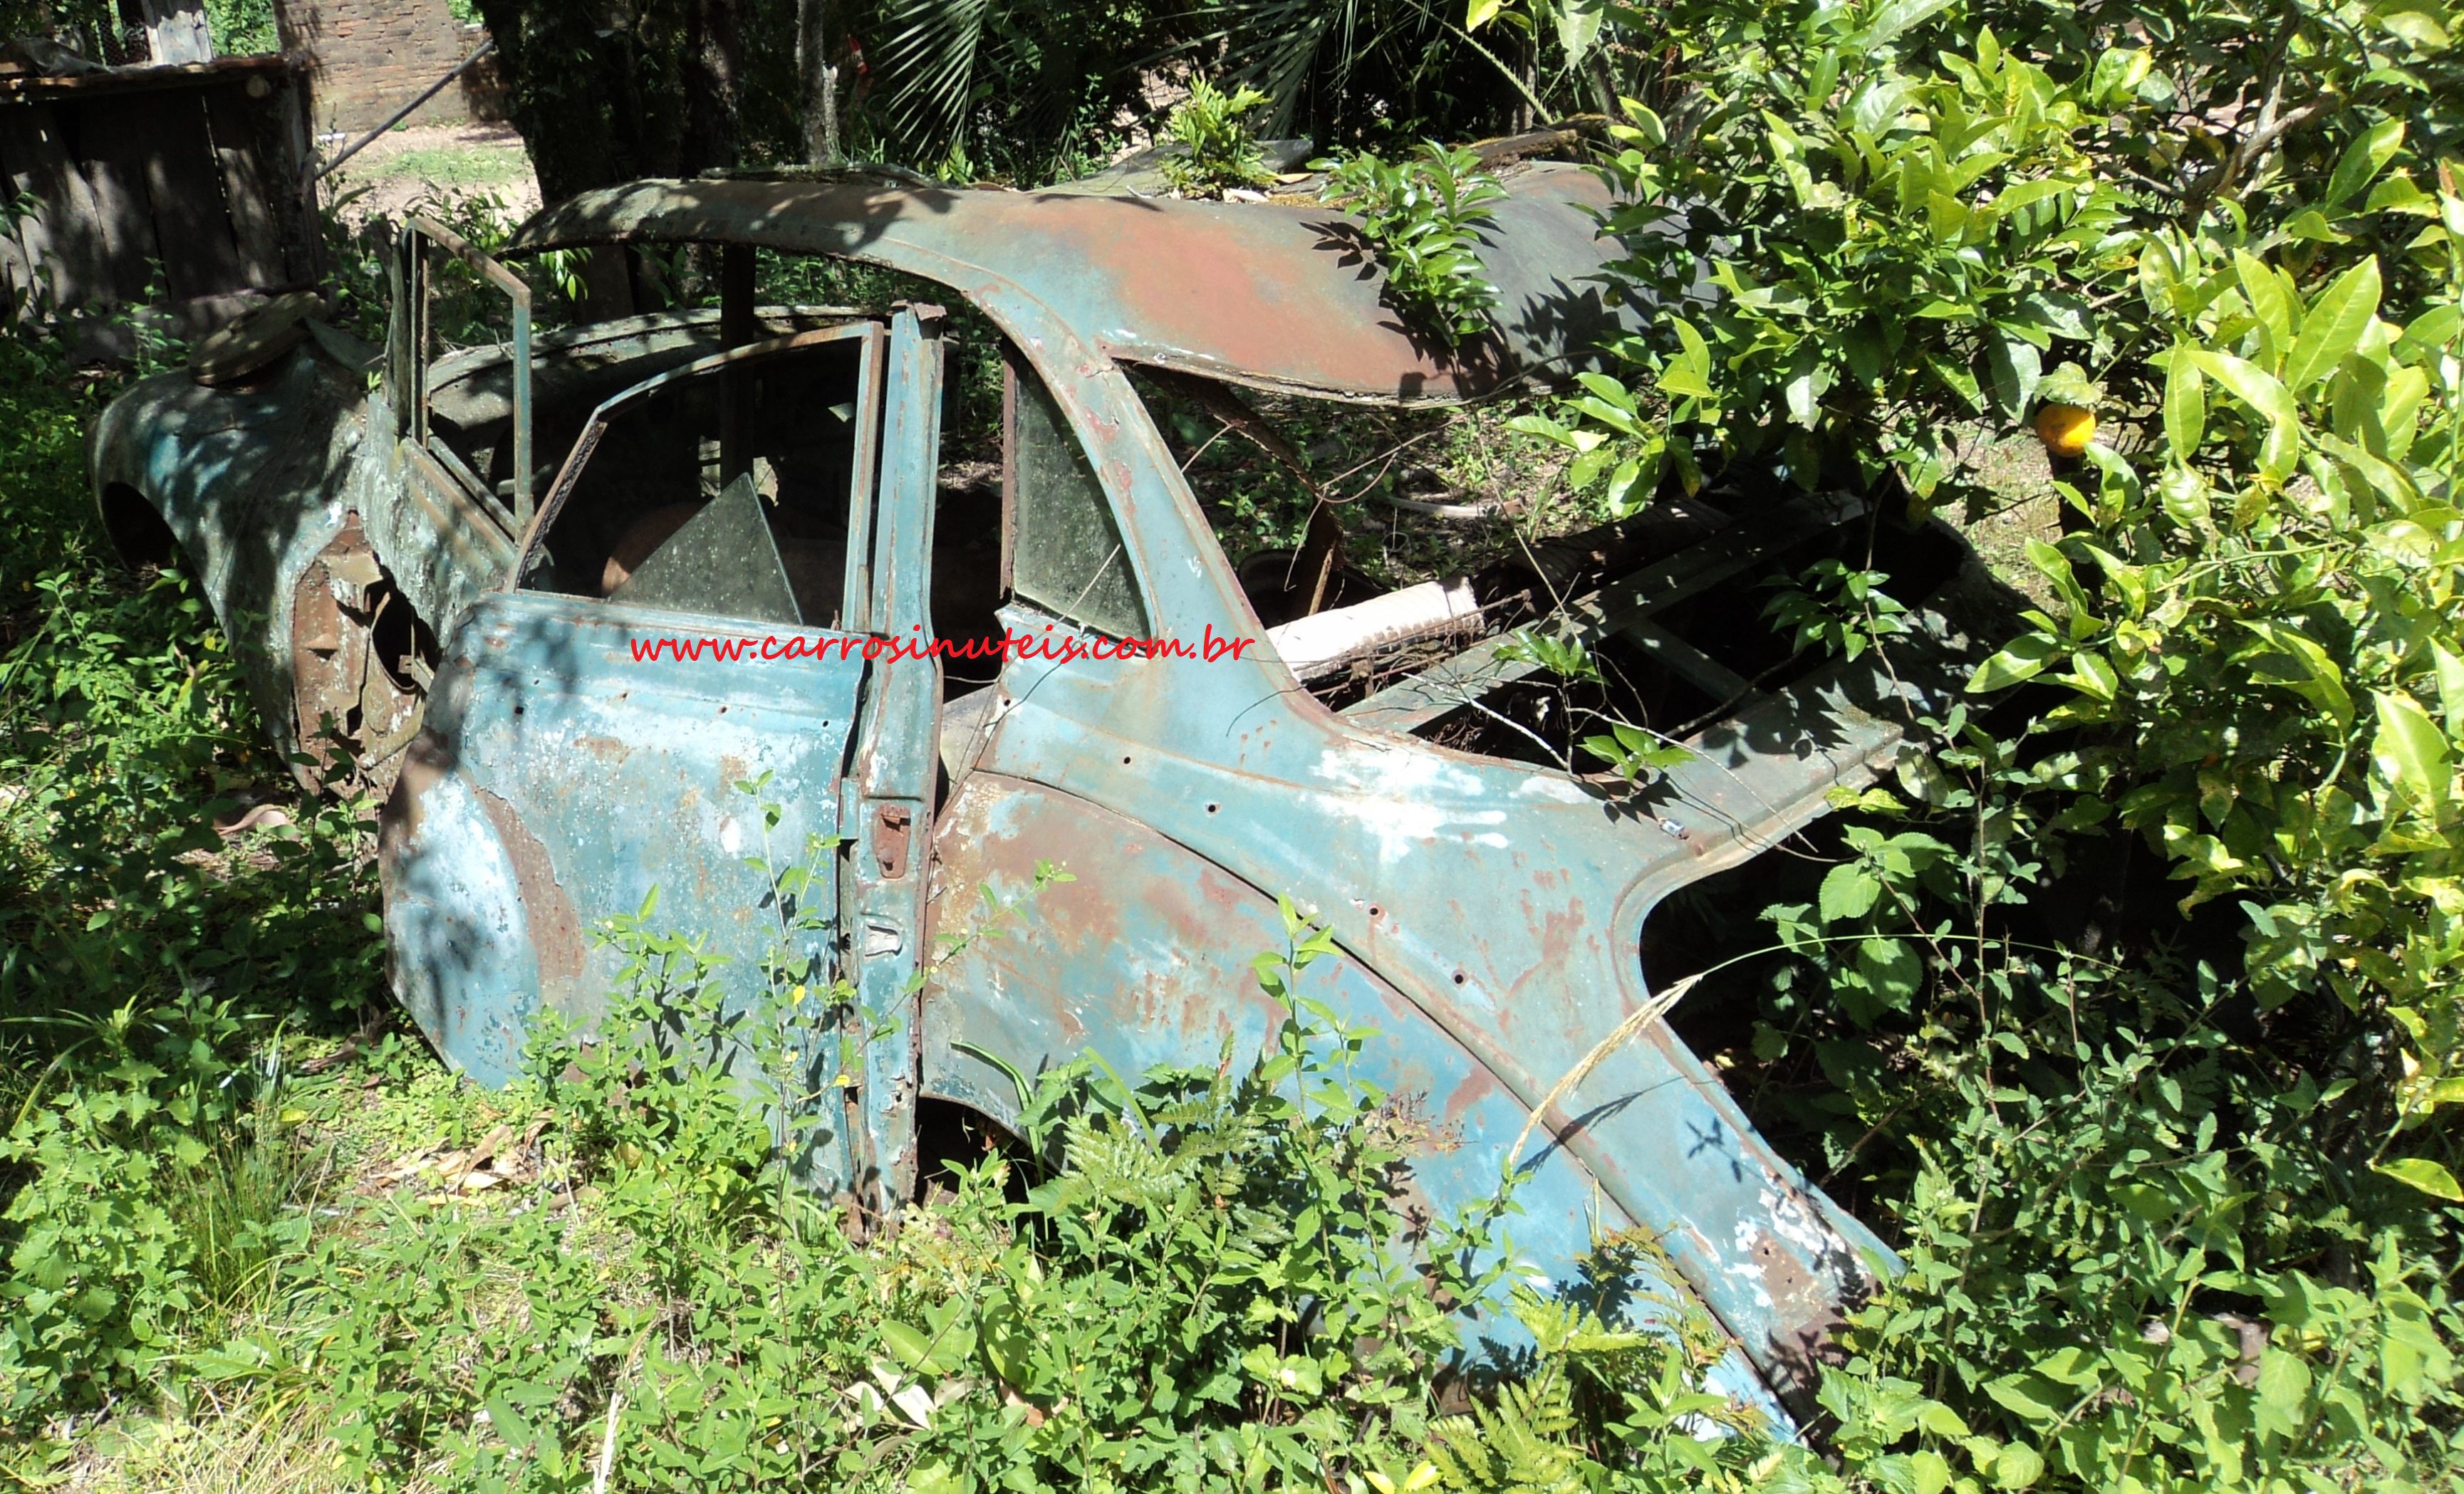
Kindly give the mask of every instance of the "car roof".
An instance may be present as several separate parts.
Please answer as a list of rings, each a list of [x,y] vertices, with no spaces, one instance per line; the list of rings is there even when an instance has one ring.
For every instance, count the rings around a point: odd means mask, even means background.
[[[1481,253],[1485,275],[1501,289],[1495,333],[1452,349],[1414,332],[1381,297],[1383,279],[1352,217],[1317,203],[1222,203],[1158,197],[945,187],[865,172],[640,181],[584,193],[547,209],[523,225],[503,253],[509,256],[594,244],[704,242],[849,257],[924,275],[986,302],[1022,292],[1111,357],[1269,388],[1367,402],[1458,403],[1513,384],[1556,382],[1592,363],[1602,342],[1641,326],[1635,309],[1613,303],[1599,274],[1626,251],[1597,230],[1609,191],[1595,172],[1568,164],[1533,164],[1509,170]]]

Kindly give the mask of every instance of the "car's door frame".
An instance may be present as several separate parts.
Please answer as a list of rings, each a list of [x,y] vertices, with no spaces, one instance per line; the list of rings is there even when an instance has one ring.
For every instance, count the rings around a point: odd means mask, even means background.
[[[862,339],[860,390],[854,420],[859,432],[878,430],[883,417],[884,383],[869,374],[885,357],[890,331],[876,319],[861,317],[840,323],[735,346],[663,372],[612,394],[594,408],[515,542],[516,559],[491,589],[515,590],[541,557],[543,538],[558,519],[613,420],[632,405],[673,386],[715,372],[724,374],[761,360],[849,339]],[[847,615],[842,630],[864,632],[857,599],[865,595],[869,567],[866,550],[878,499],[877,456],[883,442],[858,440],[850,493],[870,494],[872,501],[852,505],[842,597]]]
[[[432,219],[413,214],[398,231],[388,275],[392,301],[383,379],[383,402],[390,419],[367,432],[375,465],[353,497],[376,552],[421,618],[441,636],[451,630],[473,598],[499,582],[514,562],[520,527],[530,517],[533,429],[531,291],[512,271]],[[429,439],[430,377],[429,310],[432,282],[429,262],[432,253],[447,253],[466,264],[511,301],[512,436],[517,468],[508,508],[449,446]]]
[[[839,943],[843,975],[854,991],[847,1030],[861,1071],[847,1076],[848,1135],[857,1154],[848,1189],[869,1213],[893,1216],[913,1193],[916,1163],[915,1131],[921,1047],[918,1036],[942,681],[938,658],[869,649],[848,772],[840,784]],[[648,379],[604,400],[589,417],[518,539],[515,560],[492,589],[513,592],[544,554],[544,543],[609,428],[627,407],[690,379],[731,374],[753,362],[849,339],[862,339],[861,367],[886,366],[880,379],[860,375],[856,428],[878,435],[857,443],[841,616],[836,630],[886,639],[930,636],[930,582],[939,456],[944,314],[938,306],[902,305],[884,322],[869,317],[734,347]]]
[[[532,384],[533,296],[528,284],[505,266],[431,218],[414,213],[404,222],[397,238],[395,302],[398,311],[389,326],[397,432],[416,454],[473,499],[509,538],[526,530],[533,516],[534,406]],[[431,440],[430,415],[433,278],[426,243],[453,255],[508,297],[512,310],[510,347],[513,453],[509,524],[488,507],[495,500],[492,487],[450,449]]]

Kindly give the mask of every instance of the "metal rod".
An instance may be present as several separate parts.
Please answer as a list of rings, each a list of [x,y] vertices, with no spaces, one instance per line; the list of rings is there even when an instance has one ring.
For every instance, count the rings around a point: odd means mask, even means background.
[[[491,37],[454,68],[388,118],[319,168],[312,180],[320,181],[377,138],[394,127],[495,49],[495,39]]]

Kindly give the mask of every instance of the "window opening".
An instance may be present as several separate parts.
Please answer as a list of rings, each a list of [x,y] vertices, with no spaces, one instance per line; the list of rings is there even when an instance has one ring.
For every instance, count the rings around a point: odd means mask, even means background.
[[[1111,503],[1076,434],[1040,378],[1015,356],[1005,363],[1003,479],[1014,536],[1010,559],[1010,591],[1050,612],[1118,638],[1148,633],[1146,613]]]
[[[877,406],[864,398],[868,351],[878,343],[877,324],[867,321],[802,334],[731,355],[726,363],[676,370],[591,422],[578,471],[561,477],[524,586],[529,589],[705,612],[744,621],[841,626],[851,507],[859,482],[869,488],[868,418],[877,420]],[[731,430],[721,428],[730,403],[740,412]]]
[[[401,231],[396,260],[408,279],[407,337],[399,381],[411,436],[431,458],[474,496],[489,501],[492,513],[514,534],[528,524],[541,473],[536,469],[531,384],[532,295],[526,281],[452,231],[424,216],[413,216]],[[481,388],[459,388],[441,400],[434,393],[482,366],[500,371]]]
[[[737,478],[717,497],[688,516],[606,594],[610,602],[719,615],[741,621],[799,625],[805,620],[751,473]]]
[[[1131,381],[1164,437],[1276,649],[1313,695],[1338,712],[1361,706],[1391,689],[1430,691],[1439,702],[1397,727],[1372,703],[1359,717],[1468,752],[1590,773],[1603,767],[1581,744],[1615,720],[1683,735],[1734,705],[1738,688],[1762,690],[1820,661],[1797,655],[1762,615],[1776,583],[1826,548],[1864,544],[1863,531],[1836,535],[1826,527],[1653,615],[1649,626],[1593,639],[1573,674],[1535,666],[1477,689],[1448,680],[1495,678],[1483,668],[1451,671],[1526,624],[1553,638],[1552,612],[1648,565],[1692,554],[1714,536],[1762,524],[1793,494],[1749,476],[1697,496],[1664,495],[1621,517],[1570,489],[1560,449],[1511,428],[1509,405],[1413,409],[1240,389],[1177,371],[1132,368]],[[1338,530],[1321,610],[1309,606],[1328,524]]]

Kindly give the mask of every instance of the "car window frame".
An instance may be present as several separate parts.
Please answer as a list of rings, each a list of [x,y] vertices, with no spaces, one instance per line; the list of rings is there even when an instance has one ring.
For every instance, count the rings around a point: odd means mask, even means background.
[[[535,432],[532,372],[533,296],[529,285],[510,269],[430,217],[412,213],[397,234],[395,263],[401,278],[395,297],[397,311],[390,329],[398,432],[433,480],[441,475],[465,492],[509,538],[523,533],[533,516],[535,494],[532,463]],[[513,470],[511,502],[507,503],[449,446],[434,439],[430,424],[433,278],[429,270],[431,248],[453,255],[507,296],[514,311],[511,341]]]
[[[722,374],[751,363],[848,339],[859,340],[856,456],[849,491],[848,537],[843,595],[846,612],[837,632],[866,632],[869,610],[866,588],[882,436],[880,429],[885,393],[883,376],[889,331],[880,319],[866,315],[825,328],[809,329],[728,349],[660,373],[610,395],[593,410],[517,540],[515,560],[495,589],[513,592],[538,563],[544,542],[613,421],[628,407],[679,384],[715,373]]]
[[[1116,493],[1089,446],[1072,405],[1014,341],[1004,336],[1000,341],[1003,375],[1000,472],[1001,533],[999,564],[999,588],[1003,599],[1067,625],[1116,640],[1143,634],[1118,631],[1021,594],[1016,587],[1016,561],[1020,534],[1018,442],[1019,406],[1024,382],[1033,380],[1060,417],[1060,428],[1073,442],[1102,501],[1118,544],[1118,557],[1138,613],[1137,626],[1151,631],[1156,626],[1155,593],[1141,569],[1135,548],[1131,542],[1124,494]]]

